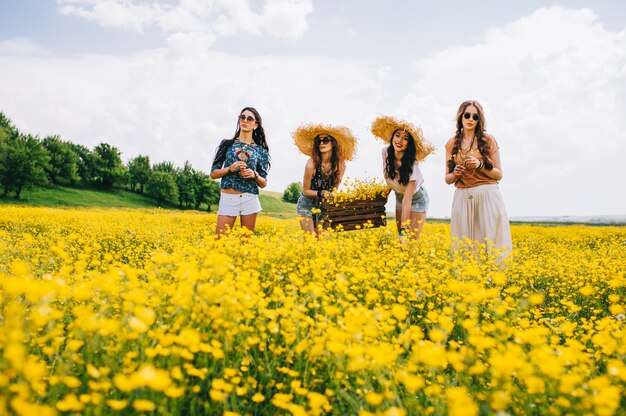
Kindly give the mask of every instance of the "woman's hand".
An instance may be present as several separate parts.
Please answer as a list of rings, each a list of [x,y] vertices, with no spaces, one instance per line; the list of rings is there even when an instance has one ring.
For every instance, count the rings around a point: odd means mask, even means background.
[[[455,180],[456,180],[461,177],[466,170],[466,167],[462,165],[457,164],[452,172],[452,175]]]
[[[472,169],[472,170],[476,169],[480,166],[481,162],[477,158],[473,156],[469,156],[466,160],[465,163],[465,167],[468,169]]]
[[[229,173],[235,173],[239,171],[241,173],[242,170],[247,168],[247,166],[245,162],[241,161],[237,161],[235,162],[229,166]]]
[[[251,179],[255,178],[256,176],[256,172],[252,169],[247,167],[240,170],[239,173],[242,178]]]

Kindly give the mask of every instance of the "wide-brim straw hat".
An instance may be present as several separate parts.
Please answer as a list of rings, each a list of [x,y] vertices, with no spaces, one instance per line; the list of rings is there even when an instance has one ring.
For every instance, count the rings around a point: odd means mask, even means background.
[[[420,161],[426,158],[429,154],[433,153],[435,149],[433,145],[425,139],[421,128],[415,126],[411,123],[407,121],[397,119],[391,116],[380,116],[373,121],[371,127],[371,131],[373,135],[379,138],[386,143],[390,143],[393,133],[398,129],[405,130],[413,137],[416,148],[416,160]]]
[[[357,140],[349,128],[342,126],[337,126],[309,123],[298,127],[292,134],[293,139],[295,144],[304,155],[311,156],[312,154],[315,137],[321,134],[326,134],[334,137],[337,143],[339,157],[343,160],[352,160],[355,155],[356,150]]]

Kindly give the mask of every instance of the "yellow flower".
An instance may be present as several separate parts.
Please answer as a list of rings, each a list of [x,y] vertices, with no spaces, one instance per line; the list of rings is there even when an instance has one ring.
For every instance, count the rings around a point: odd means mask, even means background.
[[[152,401],[143,399],[138,399],[133,402],[133,408],[137,411],[145,411],[147,412],[156,410],[156,406]]]
[[[264,401],[265,400],[265,396],[258,392],[252,396],[251,400],[256,403],[260,403]]]
[[[117,400],[109,399],[111,400],[106,400],[106,405],[115,410],[122,410],[127,407],[128,403],[128,400]]]

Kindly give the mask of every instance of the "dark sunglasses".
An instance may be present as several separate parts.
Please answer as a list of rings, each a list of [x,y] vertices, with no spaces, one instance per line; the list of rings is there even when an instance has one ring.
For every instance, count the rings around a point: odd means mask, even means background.
[[[238,117],[239,119],[239,120],[243,122],[244,121],[252,122],[256,121],[254,117],[250,116],[246,116],[242,114]]]
[[[319,140],[319,144],[327,144],[333,140],[329,137],[323,137],[325,138],[321,138],[317,139]]]
[[[466,119],[470,119],[470,116],[474,121],[478,121],[480,117],[479,116],[478,114],[472,114],[468,112],[467,112],[462,116]]]

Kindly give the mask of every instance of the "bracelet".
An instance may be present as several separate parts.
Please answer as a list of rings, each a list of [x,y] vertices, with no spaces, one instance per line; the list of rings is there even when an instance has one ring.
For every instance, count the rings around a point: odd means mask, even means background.
[[[477,170],[481,170],[484,166],[484,163],[481,159],[479,162],[479,167],[478,165]]]
[[[406,230],[405,228],[401,228],[398,234],[401,237],[406,237],[407,233],[406,235]]]
[[[258,180],[259,176],[258,172],[255,171],[255,181]]]

